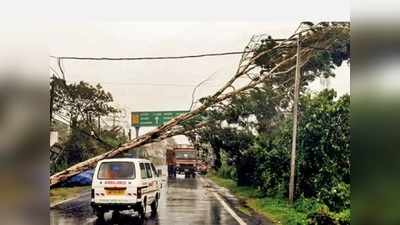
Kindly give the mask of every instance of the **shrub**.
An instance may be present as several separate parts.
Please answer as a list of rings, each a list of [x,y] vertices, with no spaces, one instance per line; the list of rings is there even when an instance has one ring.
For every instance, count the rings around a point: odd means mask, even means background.
[[[302,195],[294,204],[295,209],[300,212],[308,213],[310,212],[314,212],[322,208],[326,207],[327,206],[322,203],[318,202],[316,199],[312,198],[304,198]]]
[[[324,206],[311,213],[307,216],[308,222],[309,225],[350,225],[350,209],[346,209],[338,213],[331,212],[327,206]]]
[[[318,196],[319,199],[329,206],[330,209],[337,212],[343,209],[351,207],[350,206],[350,184],[347,184],[343,182],[338,182],[336,185],[330,188],[329,189],[324,187],[319,191]]]
[[[307,198],[314,198],[328,206],[330,210],[337,212],[350,207],[350,142],[349,105],[350,101],[348,95],[335,100],[336,93],[331,90],[326,90],[315,96],[308,95],[303,97],[301,101],[301,118],[298,130],[298,152],[296,166],[296,191],[295,196],[303,196]],[[255,140],[253,145],[248,151],[252,153],[256,159],[258,184],[267,195],[275,195],[283,192],[287,194],[290,166],[290,151],[292,131],[292,122],[289,118],[280,122],[279,126],[270,133],[264,134],[260,134]]]
[[[308,224],[311,225],[337,225],[337,221],[329,214],[329,211],[324,208],[321,208],[319,211],[312,213],[307,217],[308,219]]]
[[[220,177],[230,179],[236,179],[236,169],[234,167],[226,165],[227,164],[222,163],[221,167],[218,170],[217,175]]]
[[[221,155],[221,165],[219,169],[217,171],[217,175],[220,177],[228,179],[236,180],[237,176],[236,169],[234,166],[228,165],[228,160],[225,154],[223,152]]]

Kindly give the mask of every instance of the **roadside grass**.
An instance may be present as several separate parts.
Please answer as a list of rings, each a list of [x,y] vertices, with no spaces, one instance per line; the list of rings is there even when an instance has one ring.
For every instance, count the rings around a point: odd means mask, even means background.
[[[222,178],[212,174],[206,176],[218,185],[224,187],[228,189],[238,197],[245,200],[247,206],[251,208],[260,214],[272,220],[275,224],[292,225],[303,225],[307,224],[307,213],[297,211],[294,207],[288,204],[287,200],[277,197],[262,197],[260,191],[255,188],[251,187],[240,187],[236,185],[235,181],[228,179]],[[246,208],[247,212],[250,211]]]
[[[91,186],[81,186],[79,187],[62,187],[58,188],[50,189],[49,193],[50,201],[50,205],[66,200],[71,198],[78,197],[82,192],[90,190]]]
[[[250,209],[246,206],[247,207],[241,206],[239,206],[238,210],[239,208],[239,212],[240,211],[244,214],[248,215],[249,216],[253,215],[252,214]]]

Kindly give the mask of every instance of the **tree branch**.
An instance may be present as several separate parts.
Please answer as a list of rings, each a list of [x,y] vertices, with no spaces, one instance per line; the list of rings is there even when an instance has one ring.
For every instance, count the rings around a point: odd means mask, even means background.
[[[223,94],[237,79],[251,71],[258,66],[255,63],[257,59],[275,50],[284,49],[293,45],[293,43],[297,40],[293,38],[298,34],[294,34],[274,47],[263,51],[256,55],[252,55],[250,59],[242,60],[236,73],[218,90],[211,96],[207,98],[203,104],[189,112],[180,115],[167,122],[163,125],[148,132],[117,148],[75,165],[50,177],[50,185],[51,187],[86,169],[94,167],[97,162],[103,159],[115,156],[123,152],[153,141],[163,139],[187,131],[178,127],[180,123],[190,119],[214,105],[225,100],[255,87],[268,79],[289,73],[293,71],[295,67],[295,63],[296,53],[293,53],[283,60],[281,55],[275,54],[271,55],[270,64],[275,66],[264,74],[263,72],[257,80],[253,80],[247,85],[230,92]],[[320,25],[316,25],[305,30],[299,31],[305,39],[310,38],[310,40],[318,44],[314,47],[321,48],[326,48],[332,45],[332,41],[325,37],[330,32],[349,32],[349,23],[337,25],[333,25],[326,27]],[[312,48],[302,49],[303,66],[315,54],[317,50]],[[313,31],[314,27],[318,31]]]

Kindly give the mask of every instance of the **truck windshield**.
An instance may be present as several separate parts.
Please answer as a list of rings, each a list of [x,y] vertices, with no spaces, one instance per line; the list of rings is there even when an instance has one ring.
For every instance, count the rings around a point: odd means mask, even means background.
[[[113,180],[114,179],[135,179],[135,170],[134,163],[130,162],[103,162],[100,166],[97,178],[100,179],[109,179]]]
[[[195,152],[193,151],[177,151],[176,154],[176,159],[195,159]]]

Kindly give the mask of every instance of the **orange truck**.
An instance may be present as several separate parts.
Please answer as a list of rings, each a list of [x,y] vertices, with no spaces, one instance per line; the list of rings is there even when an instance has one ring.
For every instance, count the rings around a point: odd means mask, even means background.
[[[176,174],[184,174],[186,178],[195,177],[196,173],[197,163],[197,159],[196,150],[191,146],[177,146],[175,147],[167,150],[167,154],[168,176],[171,177],[176,177]]]

